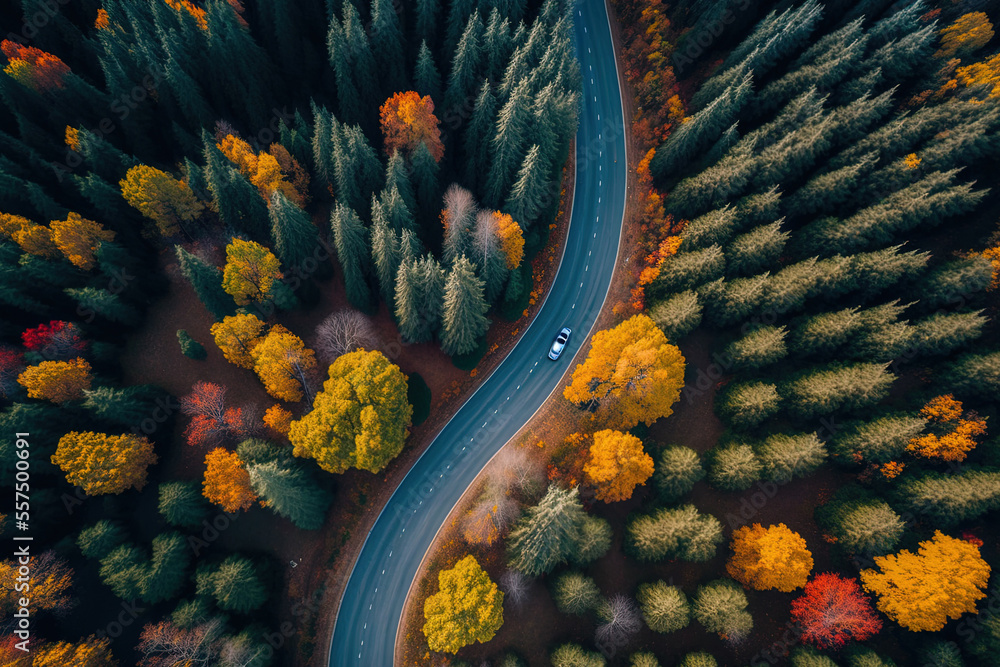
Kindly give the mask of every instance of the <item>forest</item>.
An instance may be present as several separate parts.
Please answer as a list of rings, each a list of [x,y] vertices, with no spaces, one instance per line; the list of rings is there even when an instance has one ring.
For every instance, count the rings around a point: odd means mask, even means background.
[[[621,69],[628,83],[636,173],[633,220],[637,263],[627,272],[627,296],[613,304],[613,324],[596,333],[564,382],[555,415],[572,414],[507,445],[482,474],[472,497],[458,509],[424,576],[406,664],[585,667],[622,664],[632,667],[790,664],[796,667],[1000,665],[996,512],[1000,505],[1000,442],[995,433],[1000,375],[997,316],[1000,263],[996,161],[1000,150],[1000,57],[995,3],[868,0],[860,3],[615,0]]]
[[[0,93],[0,368],[0,485],[26,499],[0,514],[4,540],[29,530],[33,543],[31,640],[18,647],[16,561],[3,561],[1,657],[8,667],[180,666],[264,667],[323,659],[315,637],[321,592],[287,584],[303,550],[332,567],[339,556],[321,531],[330,516],[358,518],[374,485],[432,409],[432,391],[419,373],[401,371],[399,349],[410,348],[466,378],[484,356],[492,325],[524,319],[539,294],[532,261],[549,244],[578,116],[580,75],[574,51],[571,4],[561,0],[356,2],[204,0],[23,0],[4,5]],[[352,525],[326,525],[331,538],[348,540]]]

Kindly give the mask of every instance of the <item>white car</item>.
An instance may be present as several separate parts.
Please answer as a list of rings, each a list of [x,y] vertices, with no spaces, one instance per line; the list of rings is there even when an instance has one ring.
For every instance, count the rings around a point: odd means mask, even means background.
[[[552,360],[558,360],[561,354],[565,348],[573,331],[569,328],[564,327],[559,333],[553,342],[548,353],[548,357]]]

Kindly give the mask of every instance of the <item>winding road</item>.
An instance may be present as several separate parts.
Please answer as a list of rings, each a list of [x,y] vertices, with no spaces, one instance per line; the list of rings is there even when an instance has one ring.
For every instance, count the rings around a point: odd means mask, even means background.
[[[617,69],[607,10],[602,0],[581,0],[576,7],[576,44],[583,77],[583,102],[576,147],[576,181],[570,225],[561,262],[552,288],[535,319],[510,354],[450,420],[404,478],[377,519],[354,566],[337,614],[330,650],[329,666],[390,667],[393,663],[396,635],[407,594],[423,557],[455,504],[490,459],[533,415],[553,391],[561,388],[560,379],[592,328],[606,298],[618,252],[627,189],[627,162],[624,121]],[[563,325],[575,330],[568,347],[558,363],[547,359],[548,346]]]

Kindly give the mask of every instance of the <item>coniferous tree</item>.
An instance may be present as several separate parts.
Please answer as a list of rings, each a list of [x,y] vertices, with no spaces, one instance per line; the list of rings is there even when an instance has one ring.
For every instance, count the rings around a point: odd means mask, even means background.
[[[485,175],[489,171],[492,148],[491,144],[495,129],[497,101],[488,78],[482,82],[469,124],[465,131],[464,140],[465,155],[467,163],[466,183],[477,191],[485,185]]]
[[[970,354],[964,355],[945,369],[942,374],[944,383],[951,389],[960,395],[989,400],[1000,392],[1000,352],[991,352],[984,354]]]
[[[307,530],[313,530],[322,526],[326,511],[332,500],[332,496],[324,489],[296,461],[289,461],[282,463],[277,460],[247,465],[251,484],[256,494],[266,502],[268,506],[278,514],[291,520],[297,527]]]
[[[714,556],[718,545],[723,540],[721,525],[714,516],[699,513],[693,505],[685,505],[675,509],[660,509],[649,515],[641,515],[632,519],[626,528],[627,550],[643,561],[647,561],[679,558],[683,560],[698,562],[709,560]]]
[[[421,314],[420,325],[413,333],[420,339],[429,341],[440,328],[443,314],[446,279],[446,272],[432,255],[428,254],[421,258],[417,267],[416,279],[420,287],[420,293],[419,310]]]
[[[535,576],[548,572],[571,557],[578,544],[581,526],[588,519],[579,498],[577,489],[565,490],[556,485],[550,485],[545,495],[538,504],[528,509],[508,537],[508,557],[511,567],[529,576]]]
[[[497,81],[502,76],[513,49],[509,19],[502,14],[495,5],[490,11],[483,40],[483,44],[485,63],[484,75],[489,80]]]
[[[333,154],[334,139],[332,117],[325,107],[318,106],[315,102],[311,102],[311,106],[313,118],[313,127],[311,139],[311,143],[313,170],[313,183],[324,191],[332,185],[335,177],[335,166]]]
[[[478,12],[473,12],[470,17],[455,50],[444,100],[446,109],[458,109],[464,106],[465,100],[475,93],[475,88],[482,68],[483,54],[482,42],[483,34],[483,24]]]
[[[429,96],[434,100],[440,100],[442,93],[442,81],[441,76],[430,49],[425,39],[421,44],[415,65],[414,78],[414,89],[422,96]],[[422,0],[418,5],[418,12],[421,5],[433,3],[437,0]]]
[[[308,259],[314,255],[319,244],[318,232],[306,212],[288,199],[280,191],[276,190],[272,195],[269,210],[271,222],[271,233],[276,253],[284,265],[290,269],[303,267]]]
[[[743,443],[730,443],[711,450],[708,457],[709,462],[708,479],[710,485],[725,491],[744,491],[761,478],[763,466],[755,454],[751,446]]]
[[[549,170],[541,156],[540,147],[536,144],[530,147],[521,166],[510,194],[507,198],[504,210],[523,226],[527,228],[536,221],[550,201],[551,195],[551,185],[548,174]]]
[[[415,150],[410,160],[412,171],[412,180],[416,195],[417,206],[410,209],[414,213],[418,213],[421,219],[429,224],[432,219],[436,222],[436,207],[440,201],[439,166],[426,144],[422,141]]]
[[[218,320],[235,312],[235,305],[232,298],[222,287],[222,271],[217,267],[212,266],[200,258],[188,252],[178,245],[175,250],[181,272],[193,287],[198,298],[214,317]]]
[[[423,45],[435,43],[435,37],[439,20],[440,10],[440,4],[439,0],[417,0],[416,9],[415,31],[417,38],[421,40]],[[429,92],[421,91],[421,95],[433,95]]]
[[[499,221],[497,215],[492,211],[482,210],[477,215],[471,246],[472,260],[478,269],[478,273],[484,284],[484,292],[487,303],[496,303],[503,291],[509,272],[507,264],[507,258],[503,250],[499,233]]]
[[[596,609],[601,600],[601,593],[593,579],[578,572],[570,571],[564,573],[557,578],[553,584],[552,594],[554,602],[561,613],[576,615],[585,615]]]
[[[371,255],[375,274],[378,280],[382,298],[390,307],[394,302],[395,281],[400,259],[400,252],[399,239],[395,232],[390,228],[382,216],[373,221],[371,229]]]
[[[386,167],[385,180],[385,186],[380,197],[384,197],[395,188],[410,212],[416,211],[416,202],[414,189],[410,176],[410,171],[402,154],[397,150],[393,150]]]
[[[471,14],[478,9],[476,0],[453,0],[450,4],[446,24],[446,32],[441,52],[446,57],[450,57],[454,54],[467,26]]]
[[[372,0],[370,35],[377,47],[374,51],[375,59],[383,90],[388,94],[404,89],[406,80],[403,36],[398,15],[391,0]]]
[[[203,136],[204,154],[206,164],[204,171],[206,186],[211,194],[213,209],[217,212],[222,223],[231,229],[245,232],[255,239],[262,241],[269,238],[269,229],[267,205],[262,199],[256,187],[226,159],[211,137],[206,132]]]
[[[331,229],[339,263],[343,272],[347,296],[351,304],[360,310],[367,312],[371,309],[372,299],[367,277],[371,266],[370,260],[371,254],[366,236],[367,232],[356,214],[343,203],[338,203],[331,214]]]
[[[938,526],[950,526],[963,521],[974,520],[986,512],[1000,507],[1000,473],[977,470],[948,475],[935,472],[929,472],[918,478],[906,480],[899,486],[899,494],[907,509],[918,515],[927,516]]]
[[[484,295],[484,282],[477,277],[472,263],[463,255],[454,262],[445,285],[442,318],[442,348],[445,353],[451,355],[465,354],[475,349],[479,339],[489,327],[489,321],[485,316],[489,307]]]
[[[528,81],[524,79],[517,85],[506,104],[500,110],[497,121],[497,130],[492,143],[492,163],[488,173],[485,190],[487,205],[498,207],[510,191],[511,186],[524,157],[524,149],[529,130],[531,112]]]

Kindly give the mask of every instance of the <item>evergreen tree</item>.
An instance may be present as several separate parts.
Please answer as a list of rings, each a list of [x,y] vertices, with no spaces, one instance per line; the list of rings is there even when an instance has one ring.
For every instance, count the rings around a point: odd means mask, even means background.
[[[507,264],[507,258],[503,251],[498,226],[499,222],[497,216],[491,211],[484,210],[477,213],[476,224],[473,234],[471,247],[472,259],[478,269],[478,273],[484,284],[485,290],[485,298],[488,303],[496,303],[503,291],[509,272]]]
[[[440,4],[439,0],[417,0],[416,7],[416,13],[415,30],[417,38],[421,40],[424,45],[429,43],[433,44],[436,33],[439,20],[440,8]],[[434,96],[431,92],[420,91],[422,95],[429,95]]]
[[[789,402],[791,411],[796,415],[806,418],[830,413],[839,410],[855,410],[875,404],[886,396],[895,376],[888,371],[888,364],[859,363],[850,365],[834,365],[805,373],[785,385],[781,393]]]
[[[899,487],[899,494],[908,510],[918,515],[927,516],[937,526],[951,526],[961,522],[973,520],[985,513],[1000,507],[1000,473],[980,470],[970,470],[955,474],[929,472],[918,478],[905,480]]]
[[[100,316],[111,322],[131,326],[137,324],[141,318],[141,314],[136,308],[125,301],[118,295],[108,290],[89,287],[81,288],[67,288],[63,292],[77,303],[78,312],[85,317],[91,317],[95,314]]]
[[[434,100],[440,100],[442,93],[442,79],[430,49],[425,39],[421,44],[415,65],[414,78],[414,87],[421,97],[429,96]],[[418,12],[422,5],[436,3],[436,0],[422,0],[418,5]]]
[[[180,271],[192,286],[199,299],[202,303],[217,320],[233,314],[236,308],[231,296],[222,289],[222,271],[183,249],[178,244],[175,249]]]
[[[967,345],[980,337],[988,319],[982,315],[982,311],[967,313],[936,313],[914,325],[913,346],[916,352],[929,355],[945,355]]]
[[[690,492],[696,483],[705,477],[705,472],[698,455],[693,449],[681,446],[670,446],[663,450],[658,458],[653,481],[659,493],[661,499],[665,502],[675,502]]]
[[[648,627],[656,632],[663,633],[675,632],[687,626],[690,622],[691,613],[689,603],[686,596],[679,587],[670,585],[662,581],[640,584],[637,596],[643,617]]]
[[[269,594],[261,579],[261,574],[257,566],[248,558],[237,555],[231,555],[215,568],[203,566],[196,575],[197,591],[199,595],[211,595],[220,610],[246,614],[260,608],[267,600]]]
[[[449,7],[449,11],[446,23],[446,33],[444,43],[441,50],[442,54],[449,56],[454,54],[461,38],[466,30],[470,16],[473,12],[477,11],[476,0],[452,0]]]
[[[444,101],[446,109],[459,109],[464,106],[466,99],[473,95],[482,69],[483,55],[482,43],[483,33],[483,24],[478,12],[473,12],[469,18],[454,54]]]
[[[491,142],[495,131],[497,101],[488,78],[482,82],[472,115],[464,136],[464,143],[465,155],[467,163],[466,182],[469,186],[478,191],[485,185],[484,175],[489,171],[492,152]]]
[[[220,221],[231,229],[245,232],[253,238],[262,241],[269,238],[269,229],[267,205],[260,196],[259,192],[242,173],[229,162],[216,145],[213,139],[207,133],[203,135],[204,154],[206,163],[204,171],[207,188],[212,196],[212,207],[218,213]]]
[[[402,261],[397,274],[395,288],[395,318],[398,323],[400,334],[406,342],[423,342],[427,340],[427,332],[423,326],[422,317],[420,310],[420,293],[421,287],[418,282],[419,263],[415,261]]]
[[[398,150],[393,150],[386,167],[385,180],[385,186],[381,194],[383,198],[395,188],[408,210],[412,212],[416,210],[416,200],[413,186],[410,176],[410,172],[403,156]]]
[[[395,186],[382,191],[377,202],[373,196],[372,205],[372,217],[373,221],[380,217],[385,220],[391,230],[398,234],[404,231],[413,229],[413,217],[399,190]]]
[[[754,381],[731,384],[722,392],[717,400],[717,412],[724,421],[733,427],[739,429],[750,429],[757,426],[776,413],[780,407],[781,397],[778,392],[777,386],[771,383]]]
[[[247,466],[250,482],[256,494],[260,497],[278,514],[289,519],[298,527],[305,530],[314,530],[322,526],[326,511],[332,501],[332,496],[324,489],[296,462],[288,462],[283,465],[276,460]]]
[[[333,136],[333,125],[331,115],[326,109],[311,102],[311,106],[313,117],[313,127],[311,144],[313,168],[313,183],[325,194],[327,189],[332,186],[335,176],[335,166],[333,154],[334,141]]]
[[[169,482],[159,485],[159,512],[169,524],[182,528],[193,528],[201,526],[202,521],[208,517],[210,508],[197,484],[193,482]]]
[[[730,344],[726,349],[724,354],[732,361],[734,368],[743,369],[758,369],[778,361],[787,355],[787,350],[784,340],[787,333],[785,327],[764,326],[752,330],[743,337]]]
[[[708,481],[712,486],[725,491],[744,491],[761,478],[763,466],[749,445],[742,443],[730,443],[711,450],[708,457],[709,462]]]
[[[904,413],[897,413],[883,416],[868,422],[849,422],[834,434],[831,440],[831,452],[835,460],[847,464],[854,464],[864,461],[879,463],[886,463],[898,459],[905,451],[908,443],[919,435],[926,428],[926,421],[915,415]]]
[[[331,213],[331,231],[337,252],[337,256],[344,276],[347,298],[352,305],[362,311],[368,312],[373,305],[367,277],[370,271],[370,258],[372,254],[368,246],[365,228],[352,209],[339,202]]]
[[[431,220],[437,223],[436,208],[440,202],[439,167],[426,143],[422,142],[417,147],[410,159],[412,170],[412,179],[416,194],[417,207],[410,210],[419,214],[422,220],[429,225]]]
[[[444,303],[442,315],[442,348],[446,354],[453,355],[465,354],[475,349],[480,337],[484,335],[490,323],[485,315],[489,308],[484,296],[484,282],[476,276],[474,266],[463,254],[454,264],[448,275],[444,292]]]
[[[507,195],[524,157],[525,142],[528,135],[531,111],[528,80],[521,81],[513,91],[508,101],[500,110],[496,126],[497,130],[492,143],[492,161],[486,182],[486,204],[497,208]]]
[[[752,616],[746,611],[747,603],[746,595],[741,587],[730,579],[719,579],[698,587],[692,606],[692,615],[707,631],[725,635],[729,640],[747,636],[753,625]]]
[[[505,211],[526,228],[536,221],[551,200],[551,184],[548,177],[548,168],[541,156],[538,144],[530,146],[505,205]]]
[[[569,571],[560,575],[553,584],[552,595],[557,608],[562,614],[585,615],[595,610],[601,601],[601,593],[593,579],[578,572]]]
[[[700,562],[712,559],[723,538],[721,524],[713,515],[700,514],[692,504],[672,509],[661,508],[650,515],[640,515],[629,521],[626,530],[626,549],[642,561],[649,561],[679,558],[686,561]]]
[[[99,386],[93,389],[84,390],[85,399],[81,406],[89,411],[95,417],[125,427],[138,426],[143,420],[149,416],[153,408],[152,404],[155,398],[163,394],[150,385],[135,385],[118,388],[107,386]]]
[[[377,47],[374,51],[375,59],[383,90],[386,94],[405,89],[406,78],[405,73],[404,42],[399,17],[391,0],[372,0],[371,37]]]
[[[930,309],[935,309],[964,300],[966,296],[986,290],[992,281],[992,263],[984,257],[969,257],[964,259],[951,261],[939,267],[923,279],[917,291],[920,295],[920,305]]]
[[[579,498],[577,489],[566,490],[552,484],[540,502],[527,510],[511,532],[507,542],[509,560],[511,567],[529,576],[537,576],[550,571],[555,567],[569,559],[576,547],[581,526],[587,517]]]
[[[394,297],[395,281],[400,261],[400,252],[399,239],[395,232],[390,228],[382,216],[373,221],[371,229],[371,250],[372,262],[379,285],[382,298],[388,305],[394,304]]]
[[[503,16],[497,7],[493,6],[489,11],[489,16],[483,40],[485,63],[485,77],[489,80],[497,81],[502,76],[513,49],[509,18]]]
[[[745,234],[740,235],[733,239],[727,248],[726,255],[726,275],[750,275],[758,273],[772,266],[778,261],[791,234],[781,230],[783,219],[770,224],[762,225]]]
[[[826,459],[827,453],[823,443],[815,433],[789,435],[778,434],[768,437],[756,450],[756,454],[762,465],[765,478],[776,483],[785,483],[796,477],[807,476],[816,470]]]
[[[420,288],[418,305],[420,314],[419,326],[412,330],[416,340],[429,340],[440,330],[443,313],[446,278],[446,273],[437,260],[428,253],[419,262],[416,268],[416,281]]]
[[[276,253],[288,269],[302,269],[308,259],[313,257],[319,244],[319,237],[316,229],[306,212],[288,199],[280,191],[276,190],[272,195],[269,210],[271,225],[271,233]]]
[[[665,260],[659,275],[648,289],[648,294],[653,298],[697,287],[722,275],[726,262],[720,245],[714,244],[706,248],[679,253]]]
[[[1000,392],[1000,352],[991,352],[986,354],[969,354],[961,357],[942,372],[944,384],[959,395],[990,400]]]
[[[676,341],[692,331],[702,322],[702,308],[697,293],[691,290],[687,290],[673,295],[667,300],[656,304],[649,310],[649,314],[670,341]]]

